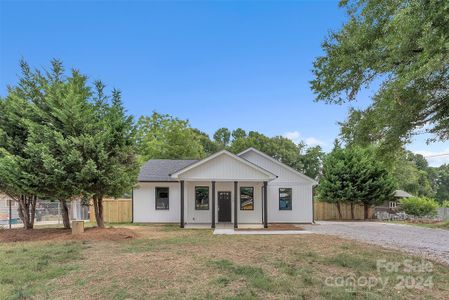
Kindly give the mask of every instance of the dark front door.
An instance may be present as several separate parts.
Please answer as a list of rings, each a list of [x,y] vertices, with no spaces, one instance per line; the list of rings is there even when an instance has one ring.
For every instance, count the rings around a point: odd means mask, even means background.
[[[218,192],[218,222],[231,222],[231,192]]]

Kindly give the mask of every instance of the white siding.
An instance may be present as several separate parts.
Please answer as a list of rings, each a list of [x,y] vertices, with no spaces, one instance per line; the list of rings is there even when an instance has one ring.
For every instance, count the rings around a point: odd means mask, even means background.
[[[134,188],[133,193],[133,214],[135,223],[143,222],[162,223],[177,223],[180,219],[180,182],[158,182],[156,183],[139,183],[138,187]],[[169,210],[155,210],[155,187],[169,187]]]
[[[240,182],[239,187],[254,187],[254,210],[240,210],[240,199],[238,199],[238,222],[243,224],[248,223],[262,223],[262,208],[263,204],[262,197],[262,191],[263,183]],[[240,188],[239,191],[240,193]]]
[[[255,164],[272,173],[279,176],[270,183],[279,182],[292,182],[304,184],[311,184],[311,182],[285,167],[274,162],[253,151],[249,151],[240,156],[241,157]]]
[[[212,201],[212,189],[211,182],[186,182],[185,185],[185,223],[211,223],[212,215],[211,217]],[[209,186],[209,210],[195,210],[195,186]]]
[[[179,175],[180,179],[185,179],[185,223],[211,223],[212,195],[209,196],[209,210],[195,210],[195,186],[209,186],[210,193],[212,192],[211,181],[216,181],[216,193],[224,191],[231,192],[232,222],[234,221],[234,181],[239,181],[238,186],[254,187],[254,211],[240,211],[240,199],[238,194],[237,208],[239,224],[252,223],[262,223],[262,181],[267,179],[267,175],[227,155],[221,155],[208,162]],[[278,176],[275,180],[268,182],[268,223],[309,223],[313,221],[312,193],[312,182],[290,170],[253,151],[242,154],[243,158]],[[175,223],[180,222],[180,182],[175,182],[141,183],[134,190],[134,222]],[[155,210],[155,187],[169,187],[169,210]],[[292,210],[279,210],[279,188],[292,188]],[[216,194],[216,209],[215,216],[218,224],[218,198]]]
[[[253,151],[249,151],[240,156],[243,158],[277,175],[279,177],[268,183],[268,222],[275,223],[309,223],[313,222],[313,203],[312,199],[313,189],[313,183],[285,167]],[[292,210],[279,210],[279,188],[292,188]]]
[[[268,184],[268,223],[309,223],[313,222],[312,193],[312,185],[302,185],[283,183]],[[279,210],[279,188],[292,188],[292,210]]]
[[[217,181],[232,181],[237,180],[241,181],[248,180],[267,180],[269,176],[226,154],[222,154],[207,162],[183,173],[179,175],[179,179],[199,181],[204,181],[202,180],[210,181],[214,180]]]
[[[212,215],[211,208],[212,210],[212,187],[211,182],[186,182],[185,187],[185,219],[186,223],[211,223]],[[262,183],[248,182],[239,182],[238,193],[237,198],[238,196],[238,223],[262,223],[262,192],[261,194]],[[195,210],[195,186],[209,186],[209,210]],[[218,192],[231,192],[231,220],[234,221],[234,182],[216,182],[216,193],[215,197],[216,201],[216,210],[215,214],[217,224],[218,222]],[[240,186],[245,187],[254,187],[254,210],[240,210],[240,200],[239,196]]]

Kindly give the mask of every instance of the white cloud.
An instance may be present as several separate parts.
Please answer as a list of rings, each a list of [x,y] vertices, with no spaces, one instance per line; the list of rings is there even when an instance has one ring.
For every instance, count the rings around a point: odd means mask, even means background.
[[[303,140],[299,131],[292,131],[284,134],[283,135],[284,137],[289,139],[293,141],[293,142],[297,144],[301,142]],[[321,146],[325,146],[326,144],[325,142],[317,138],[313,137],[306,137],[308,138],[304,138],[304,142],[309,146],[315,146],[319,145]]]
[[[310,137],[305,139],[306,144],[310,146],[323,146],[327,144],[325,142],[318,139],[314,137]]]
[[[283,135],[284,137],[289,139],[293,141],[294,143],[298,144],[301,140],[301,134],[297,131],[291,131],[293,132],[288,132]]]
[[[429,151],[425,150],[421,151],[412,151],[415,153],[423,155],[427,160],[428,161],[430,166],[438,167],[439,166],[443,164],[449,164],[449,147],[448,149],[441,151]]]

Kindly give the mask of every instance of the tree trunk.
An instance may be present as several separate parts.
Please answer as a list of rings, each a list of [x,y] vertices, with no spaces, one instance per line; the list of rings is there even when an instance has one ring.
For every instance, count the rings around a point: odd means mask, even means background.
[[[37,196],[32,196],[30,200],[31,201],[30,208],[30,222],[33,229],[34,227],[35,216],[36,210]]]
[[[61,214],[63,222],[64,228],[69,229],[71,228],[70,223],[69,212],[69,208],[68,210],[67,204],[65,199],[61,199],[60,202],[61,210]]]
[[[336,205],[338,212],[340,221],[342,219],[342,215],[341,210],[340,201],[339,203],[337,200]]]
[[[25,229],[33,229],[34,225],[35,212],[37,200],[37,196],[31,196],[21,195],[18,199],[19,206],[18,208],[18,212],[19,216],[23,223]]]
[[[354,203],[352,202],[350,203],[351,215],[351,219],[354,220],[355,219],[354,210]]]
[[[104,228],[103,211],[103,196],[94,196],[93,198],[95,215],[97,226],[100,228]]]
[[[364,218],[367,219],[369,218],[369,204],[364,204]]]

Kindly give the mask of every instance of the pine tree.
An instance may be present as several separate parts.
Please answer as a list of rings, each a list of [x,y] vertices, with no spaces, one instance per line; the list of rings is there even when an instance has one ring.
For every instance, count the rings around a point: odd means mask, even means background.
[[[351,214],[354,219],[354,204],[364,204],[365,218],[369,218],[368,213],[370,206],[379,204],[384,201],[392,198],[395,188],[395,183],[393,178],[383,164],[376,158],[372,149],[366,149],[358,147],[342,148],[337,143],[332,152],[324,159],[323,172],[319,186],[319,198],[323,201],[336,204],[341,219],[340,203],[349,203],[351,206]]]

